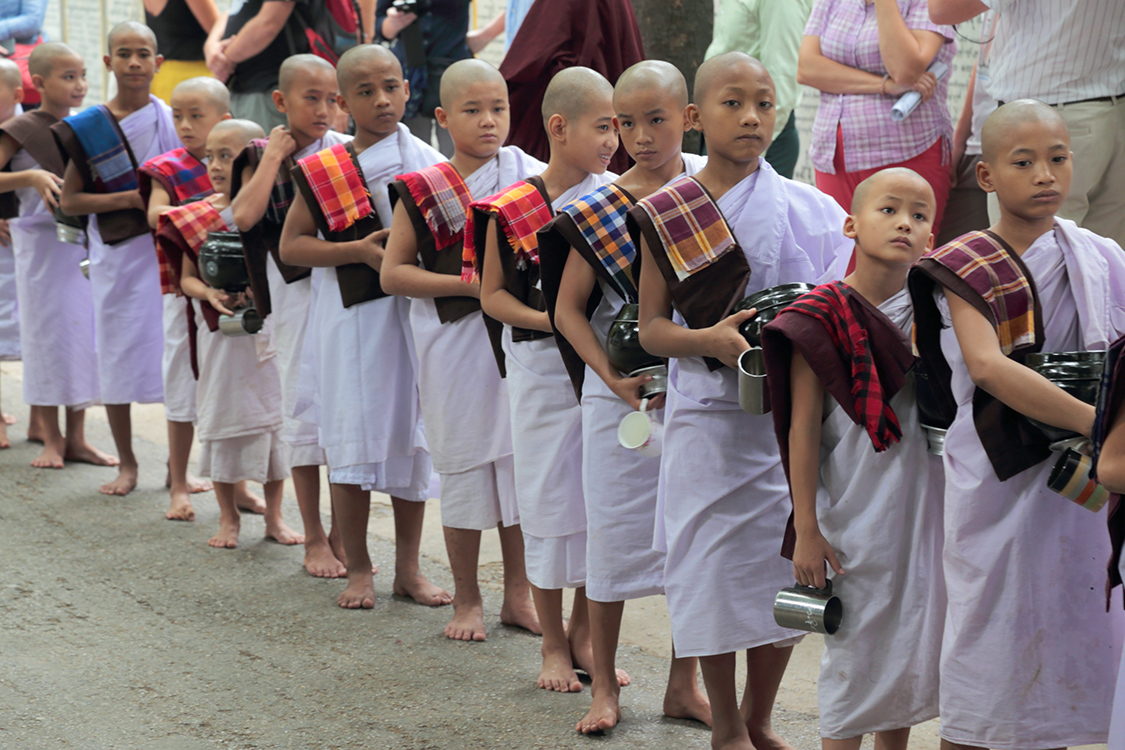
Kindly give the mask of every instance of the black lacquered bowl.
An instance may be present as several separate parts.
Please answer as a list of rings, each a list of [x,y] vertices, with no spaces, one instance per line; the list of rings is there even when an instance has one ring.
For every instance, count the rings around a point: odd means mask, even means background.
[[[199,272],[201,277],[209,286],[234,294],[245,290],[250,284],[249,274],[246,264],[240,235],[236,232],[216,232],[209,233],[199,252]]]
[[[743,299],[737,304],[732,312],[737,312],[756,308],[757,312],[740,326],[740,331],[752,347],[761,346],[761,329],[770,322],[787,306],[806,293],[813,290],[813,285],[801,282],[783,284],[762,290]]]
[[[639,304],[625,304],[611,325],[607,335],[606,348],[610,363],[621,372],[628,375],[643,369],[664,364],[663,360],[645,351],[641,345],[639,335]]]
[[[1026,366],[1039,373],[1074,397],[1088,404],[1096,405],[1106,353],[1102,350],[1092,352],[1070,352],[1036,353],[1027,355],[1024,362]],[[1052,442],[1076,437],[1077,433],[1071,432],[1030,419],[1028,420]]]

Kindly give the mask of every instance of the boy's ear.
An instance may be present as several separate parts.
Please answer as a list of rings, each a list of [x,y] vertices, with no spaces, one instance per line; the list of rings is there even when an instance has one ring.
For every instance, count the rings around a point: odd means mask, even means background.
[[[37,74],[33,74],[30,79],[33,87],[35,90],[40,91],[44,90],[45,86],[45,82],[43,76]]]
[[[164,60],[163,55],[157,54],[155,58],[155,72],[159,72],[161,66]]]
[[[850,239],[856,239],[858,232],[854,216],[850,214],[846,216],[843,227],[843,234]],[[932,241],[932,234],[931,236],[931,243]]]
[[[285,96],[280,90],[274,90],[271,95],[275,108],[281,113],[286,113]]]
[[[232,119],[232,114],[228,111],[219,119],[224,120]]]
[[[693,128],[692,122],[690,120],[688,116],[688,108],[686,108],[682,111],[681,115],[683,130],[685,133]]]
[[[107,54],[103,56],[103,62],[107,71],[111,71],[111,56]]]
[[[25,96],[24,88],[21,86],[14,87],[13,91],[13,95],[15,103],[20,103],[24,100]]]
[[[449,127],[448,122],[448,116],[444,109],[440,106],[437,106],[434,111],[434,117],[440,127],[448,130]]]
[[[566,140],[568,121],[560,114],[555,113],[549,118],[546,128],[549,138],[560,141]]]
[[[684,112],[686,122],[685,133],[688,128],[703,132],[703,128],[700,117],[700,109],[695,103],[691,103],[687,107]]]
[[[976,164],[976,175],[979,187],[986,193],[991,193],[995,192],[990,166],[988,163],[982,160]]]
[[[336,102],[339,109],[346,114],[351,115],[350,109],[346,97],[342,94],[338,94],[337,97]]]
[[[928,253],[934,249],[936,240],[935,236],[932,232],[928,239],[926,247],[926,252]]]
[[[408,80],[404,76],[403,81],[403,87],[405,96],[409,101],[410,93],[410,85]]]

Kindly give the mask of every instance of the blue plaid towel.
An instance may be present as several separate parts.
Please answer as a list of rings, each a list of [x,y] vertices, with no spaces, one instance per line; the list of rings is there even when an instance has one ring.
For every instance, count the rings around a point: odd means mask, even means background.
[[[109,193],[122,192],[138,188],[136,169],[119,134],[115,119],[104,105],[89,108],[78,114],[65,119],[85,151],[99,190]]]
[[[637,291],[631,276],[631,268],[636,252],[626,227],[625,217],[632,204],[627,195],[613,184],[608,184],[562,208],[561,211],[571,217],[594,253],[601,262],[620,295],[629,303],[637,302]]]

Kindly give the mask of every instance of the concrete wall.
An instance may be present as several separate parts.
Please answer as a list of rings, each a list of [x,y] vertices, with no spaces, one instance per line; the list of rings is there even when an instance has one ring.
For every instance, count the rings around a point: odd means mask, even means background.
[[[103,101],[107,85],[106,72],[101,62],[105,33],[114,23],[132,18],[143,21],[143,6],[139,0],[54,0],[48,6],[45,30],[52,39],[62,39],[76,48],[87,61],[91,89],[86,103],[95,104]],[[954,63],[949,95],[949,106],[955,123],[960,111],[976,54],[976,41],[979,37],[979,21],[960,26],[959,49]],[[803,148],[796,175],[798,179],[811,182],[813,174],[805,156],[820,93],[807,87],[797,113],[797,122]],[[472,14],[477,25],[483,25],[505,8],[505,0],[477,0]],[[503,36],[486,47],[479,56],[499,66],[503,51]],[[221,10],[229,5],[228,0],[217,0]],[[63,23],[63,6],[65,6],[65,27]]]

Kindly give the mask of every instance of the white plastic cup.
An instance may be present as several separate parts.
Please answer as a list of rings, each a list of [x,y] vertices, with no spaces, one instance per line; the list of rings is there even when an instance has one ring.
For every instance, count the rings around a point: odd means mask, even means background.
[[[619,423],[618,434],[619,444],[626,449],[633,450],[643,456],[652,458],[660,456],[662,452],[662,441],[663,425],[646,412],[649,399],[643,399],[639,410],[629,414]]]

